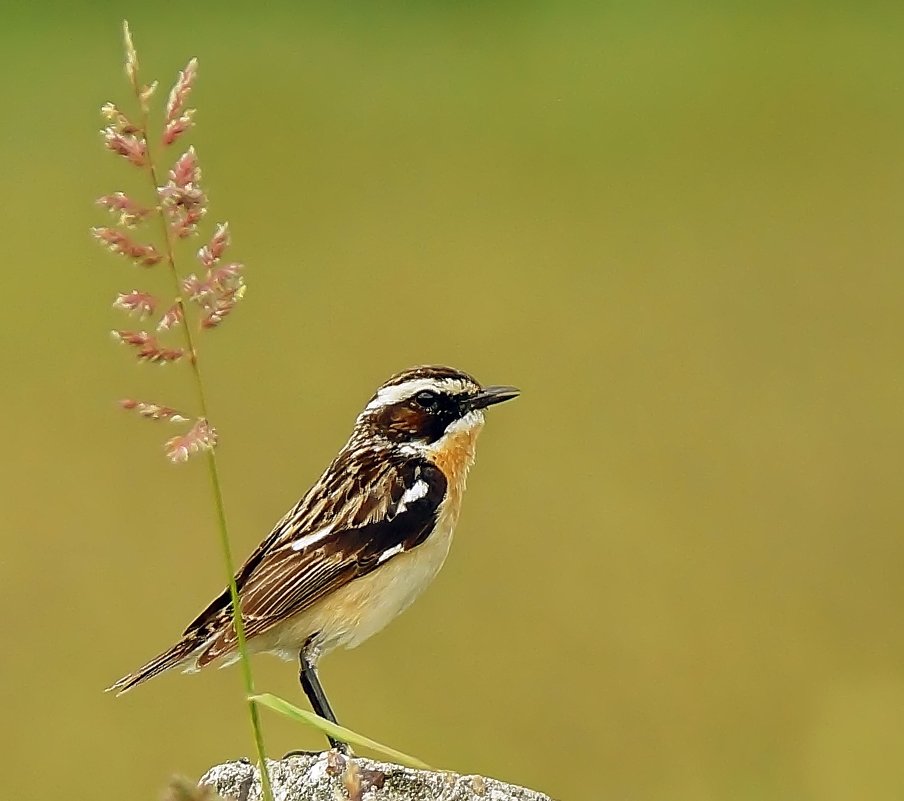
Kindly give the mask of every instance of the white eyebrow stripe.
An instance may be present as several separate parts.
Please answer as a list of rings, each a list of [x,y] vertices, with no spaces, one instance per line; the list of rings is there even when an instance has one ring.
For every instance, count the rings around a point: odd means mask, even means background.
[[[429,486],[425,480],[418,480],[412,487],[406,490],[400,499],[395,514],[397,515],[406,511],[408,504],[425,497],[429,490]]]
[[[466,392],[469,388],[469,384],[461,380],[449,378],[443,379],[427,378],[411,379],[400,384],[381,388],[364,410],[372,410],[394,404],[409,398],[423,390],[431,390],[456,394]]]
[[[311,545],[312,545],[327,537],[333,531],[333,525],[331,524],[314,532],[304,536],[291,544],[291,549],[295,551],[300,551]]]

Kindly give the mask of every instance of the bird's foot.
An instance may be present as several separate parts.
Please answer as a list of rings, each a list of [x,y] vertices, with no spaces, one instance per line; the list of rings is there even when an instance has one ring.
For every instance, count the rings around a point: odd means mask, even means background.
[[[343,742],[330,739],[331,750],[336,752],[345,757],[353,757],[354,755],[349,745]]]
[[[291,757],[302,756],[313,756],[318,755],[325,752],[324,751],[310,750],[299,749],[297,750],[292,750],[284,754],[282,758],[283,760],[287,759]]]
[[[331,745],[330,749],[320,750],[303,750],[305,749],[292,750],[284,754],[282,759],[285,759],[296,756],[313,756],[325,753],[336,753],[344,757],[353,757],[354,755],[349,746],[343,742],[331,740]]]

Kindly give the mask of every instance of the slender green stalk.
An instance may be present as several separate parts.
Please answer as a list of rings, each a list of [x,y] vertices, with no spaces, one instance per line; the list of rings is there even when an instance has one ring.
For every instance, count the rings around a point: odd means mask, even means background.
[[[359,746],[389,758],[401,764],[423,770],[433,770],[430,766],[418,758],[392,748],[318,716],[313,713],[299,708],[278,697],[268,693],[254,697],[257,702],[296,721],[309,725],[328,735],[349,745]]]
[[[266,761],[264,741],[257,703],[251,698],[256,694],[235,575],[235,566],[230,542],[224,501],[215,452],[212,448],[206,450],[208,472],[217,521],[220,543],[226,569],[238,650],[253,736],[258,757],[263,797],[265,801],[274,801]],[[166,259],[174,285],[176,302],[181,314],[185,343],[191,365],[201,416],[209,421],[208,407],[199,360],[182,291],[182,285],[176,265],[174,243],[164,210],[157,197],[159,184],[148,135],[148,102],[143,98],[137,76],[137,64],[128,24],[124,22],[124,35],[130,63],[134,63],[134,69],[129,70],[129,77],[140,108],[142,133],[147,151],[147,168],[155,199],[155,211],[161,226]]]

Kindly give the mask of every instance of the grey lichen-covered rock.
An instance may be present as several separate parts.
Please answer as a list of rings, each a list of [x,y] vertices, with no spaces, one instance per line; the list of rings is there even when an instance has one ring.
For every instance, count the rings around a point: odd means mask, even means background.
[[[451,772],[416,770],[357,757],[350,758],[333,751],[316,754],[293,756],[280,761],[267,761],[275,801],[434,801],[551,801],[548,796],[538,792],[480,776],[465,776]],[[246,760],[214,766],[201,780],[200,784],[211,786],[220,796],[238,801],[261,801],[261,790],[258,769]]]

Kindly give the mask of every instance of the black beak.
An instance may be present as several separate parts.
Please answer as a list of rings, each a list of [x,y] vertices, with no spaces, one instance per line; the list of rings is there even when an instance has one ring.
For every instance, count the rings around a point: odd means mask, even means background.
[[[467,401],[465,405],[468,410],[480,409],[512,399],[516,397],[520,394],[520,390],[511,386],[487,386]]]

